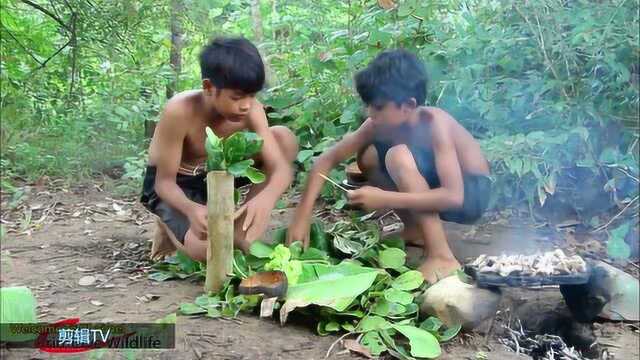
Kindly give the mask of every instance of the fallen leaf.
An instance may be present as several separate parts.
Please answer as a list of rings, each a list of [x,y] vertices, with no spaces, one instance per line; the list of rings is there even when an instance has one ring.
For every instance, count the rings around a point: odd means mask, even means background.
[[[365,347],[361,345],[358,341],[351,339],[346,339],[348,340],[344,340],[343,344],[345,348],[351,351],[366,357],[366,358],[371,359],[373,358],[369,350]]]
[[[146,303],[151,302],[149,301],[157,300],[159,297],[159,295],[150,294],[146,294],[144,295],[139,297],[135,297],[140,301]]]
[[[92,276],[85,276],[81,278],[80,279],[78,283],[78,284],[82,286],[88,286],[93,285],[96,281],[96,277]]]

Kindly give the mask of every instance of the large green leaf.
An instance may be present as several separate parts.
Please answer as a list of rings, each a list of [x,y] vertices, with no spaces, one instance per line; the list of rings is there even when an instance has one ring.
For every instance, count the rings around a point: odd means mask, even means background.
[[[361,340],[361,344],[365,347],[370,351],[372,355],[377,356],[386,351],[387,351],[387,347],[380,336],[377,331],[370,331],[365,333]]]
[[[435,336],[425,330],[409,325],[392,325],[392,327],[409,339],[411,349],[410,351],[412,356],[427,358],[435,358],[441,355],[441,349]]]
[[[399,290],[395,288],[389,288],[384,291],[384,296],[387,301],[394,302],[403,305],[407,305],[413,302],[414,296],[407,292]]]
[[[391,328],[391,324],[382,317],[373,315],[371,316],[367,316],[363,318],[357,326],[356,331],[363,333],[365,333],[376,330],[383,330]]]
[[[312,304],[329,307],[337,311],[344,311],[353,301],[359,295],[371,287],[380,270],[363,267],[349,263],[342,263],[338,265],[308,264],[303,264],[303,275],[299,283],[289,287],[283,309],[286,314],[297,307],[303,307]]]
[[[266,176],[261,172],[257,169],[251,166],[249,167],[248,167],[245,174],[246,176],[252,183],[257,184],[264,182],[266,180]]]
[[[397,278],[393,280],[391,286],[399,290],[403,290],[407,291],[416,289],[421,286],[424,281],[424,277],[420,272],[413,270],[404,273]]]
[[[18,323],[37,323],[36,312],[37,302],[30,289],[26,287],[2,287],[0,290],[0,300],[1,304],[0,311],[0,335],[3,341],[27,341],[35,338],[37,334],[24,334],[11,331],[7,324]]]
[[[403,250],[396,248],[389,248],[384,250],[379,253],[379,260],[380,264],[383,268],[387,268],[396,269],[402,267],[405,263],[406,254]]]
[[[240,177],[245,176],[247,170],[250,166],[254,164],[254,160],[252,159],[246,159],[248,160],[244,160],[236,162],[228,166],[227,171],[232,175],[235,177]]]

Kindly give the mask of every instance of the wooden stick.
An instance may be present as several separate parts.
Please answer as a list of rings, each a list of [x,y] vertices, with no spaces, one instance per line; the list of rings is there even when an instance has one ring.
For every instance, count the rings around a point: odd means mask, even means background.
[[[207,201],[208,217],[208,226],[207,237],[208,241],[207,256],[207,270],[204,291],[210,295],[217,293],[221,290],[227,277],[233,270],[234,213],[234,177],[225,171],[212,171],[207,174],[207,185],[208,197]]]
[[[326,180],[333,184],[335,186],[344,191],[348,193],[349,191],[330,178],[321,173],[317,173]]]

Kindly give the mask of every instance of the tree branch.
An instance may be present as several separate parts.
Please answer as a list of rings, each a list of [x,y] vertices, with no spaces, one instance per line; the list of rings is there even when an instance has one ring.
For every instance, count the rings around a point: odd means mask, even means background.
[[[29,49],[26,48],[3,24],[2,26],[7,33],[30,57],[40,65],[42,66],[42,64]]]
[[[44,62],[41,63],[39,68],[33,70],[32,72],[33,72],[45,67],[47,63],[60,53],[63,50],[70,45],[71,41],[70,39],[67,43],[60,48],[53,54],[47,58]]]
[[[65,23],[57,16],[48,10],[37,4],[29,0],[20,0],[21,2],[26,4],[38,10],[47,15],[57,22],[65,29],[69,31],[69,26]]]

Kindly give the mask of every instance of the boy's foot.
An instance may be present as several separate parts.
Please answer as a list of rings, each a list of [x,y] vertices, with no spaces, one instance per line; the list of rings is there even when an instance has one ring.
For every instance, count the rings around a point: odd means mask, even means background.
[[[461,264],[453,257],[449,258],[435,257],[428,257],[418,270],[422,273],[426,281],[430,284],[434,284],[438,281],[453,274],[457,270],[461,269]]]
[[[171,231],[160,219],[156,219],[156,227],[154,235],[152,239],[152,247],[150,257],[153,260],[159,260],[168,255],[170,255],[176,251],[176,247],[174,243],[171,238],[172,234],[168,233]]]

